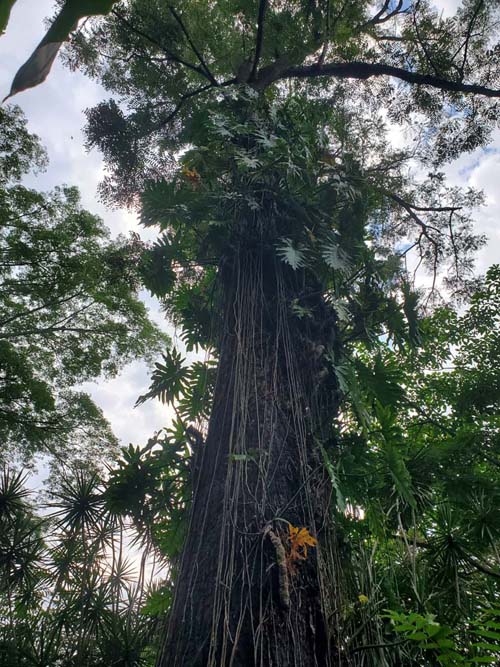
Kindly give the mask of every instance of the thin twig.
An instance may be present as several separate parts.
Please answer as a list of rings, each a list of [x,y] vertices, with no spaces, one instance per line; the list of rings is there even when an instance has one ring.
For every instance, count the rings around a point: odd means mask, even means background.
[[[214,87],[213,83],[209,83],[194,90],[189,92],[182,95],[180,100],[177,104],[172,112],[168,115],[166,119],[161,122],[158,129],[162,129],[171,122],[172,122],[187,101],[191,98],[205,91]]]
[[[458,69],[461,79],[463,79],[465,67],[467,62],[468,50],[472,33],[473,28],[476,21],[484,4],[483,0],[479,0],[475,8],[467,29],[466,37],[464,43],[460,48],[464,48],[464,53],[461,66]],[[453,61],[459,50],[453,57]]]
[[[207,76],[214,86],[219,86],[217,81],[211,72],[208,66],[201,53],[197,48],[190,36],[188,31],[183,22],[181,18],[172,6],[169,6],[169,10],[181,28],[188,42],[199,61],[201,65]]]
[[[204,69],[183,59],[169,50],[160,42],[150,35],[138,28],[127,19],[115,10],[112,10],[112,14],[125,25],[135,34],[145,39],[157,47],[167,55],[170,60],[184,66],[202,76],[205,78],[210,78]]]

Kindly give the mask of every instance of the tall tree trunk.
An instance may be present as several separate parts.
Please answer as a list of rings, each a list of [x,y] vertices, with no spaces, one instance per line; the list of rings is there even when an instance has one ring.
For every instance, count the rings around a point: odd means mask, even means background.
[[[337,664],[335,646],[328,629],[335,612],[332,561],[323,545],[329,541],[328,507],[331,489],[315,442],[321,430],[319,416],[331,422],[337,408],[337,389],[325,367],[324,351],[335,346],[336,321],[322,300],[317,285],[313,294],[304,273],[297,274],[276,259],[272,245],[248,235],[239,242],[233,258],[221,270],[224,318],[220,339],[220,363],[207,439],[195,467],[194,500],[189,530],[177,578],[176,593],[166,638],[159,663],[160,667],[273,666],[308,666]],[[317,548],[309,546],[306,558],[293,559],[288,527],[305,528],[320,541]],[[302,306],[310,311],[301,319],[293,315],[290,305],[299,295]]]

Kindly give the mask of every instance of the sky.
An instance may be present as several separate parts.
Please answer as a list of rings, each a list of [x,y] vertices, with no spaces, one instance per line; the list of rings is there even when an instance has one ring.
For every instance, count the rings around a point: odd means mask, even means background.
[[[8,101],[20,106],[28,120],[28,129],[38,135],[49,155],[49,164],[46,172],[27,178],[27,184],[39,190],[49,190],[59,184],[78,185],[84,208],[102,217],[114,236],[135,230],[145,237],[145,230],[139,227],[135,213],[124,210],[111,211],[101,204],[96,194],[97,187],[103,176],[102,158],[97,151],[86,152],[82,130],[85,120],[83,111],[107,96],[103,88],[78,72],[71,72],[57,60],[44,84],[20,94]],[[156,401],[150,401],[137,408],[133,408],[138,395],[145,392],[150,382],[150,372],[143,362],[133,362],[116,379],[83,385],[103,411],[123,445],[145,443],[152,434],[168,424],[171,415],[169,410]],[[44,19],[51,16],[54,4],[53,0],[18,0],[14,6],[6,33],[0,37],[0,99],[6,96],[18,67],[28,58],[45,32]],[[144,293],[152,318],[172,336],[176,333],[166,322],[156,302]]]
[[[70,72],[57,60],[46,82],[38,87],[19,94],[11,101],[21,107],[28,119],[29,130],[36,133],[47,150],[50,162],[46,172],[30,178],[27,184],[40,190],[47,190],[64,183],[79,186],[84,207],[101,216],[114,235],[137,230],[144,238],[144,231],[139,227],[135,213],[124,210],[109,211],[97,200],[96,189],[104,174],[101,156],[97,151],[86,152],[82,131],[85,119],[83,111],[108,96],[101,86],[77,72]],[[153,432],[168,424],[170,412],[158,402],[149,402],[138,408],[133,408],[136,398],[149,386],[149,372],[144,363],[136,362],[128,366],[116,379],[84,385],[110,421],[114,431],[124,444],[143,444]],[[475,214],[476,230],[489,236],[489,243],[479,254],[477,263],[478,271],[483,272],[493,263],[499,261],[500,233],[500,131],[496,130],[491,145],[463,156],[445,169],[450,184],[464,187],[471,186],[483,190],[486,204]],[[6,34],[0,37],[0,97],[4,97],[17,70],[30,55],[45,32],[44,19],[53,13],[54,0],[16,0]],[[175,334],[152,299],[144,295],[152,316],[171,335]],[[446,15],[453,13],[458,3],[456,0],[441,0],[438,5]],[[400,133],[395,128],[392,135],[396,142]]]

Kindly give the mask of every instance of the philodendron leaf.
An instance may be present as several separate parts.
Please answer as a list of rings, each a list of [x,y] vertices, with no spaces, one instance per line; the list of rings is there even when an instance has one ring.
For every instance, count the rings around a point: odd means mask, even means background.
[[[0,4],[0,35],[4,33],[6,29],[10,16],[11,9],[17,0],[3,0]]]
[[[339,246],[337,238],[332,234],[331,234],[325,238],[321,253],[323,259],[328,266],[344,274],[348,273],[350,269],[350,262],[349,257],[345,251]]]
[[[305,266],[306,262],[306,257],[303,249],[295,247],[290,238],[281,238],[282,243],[283,244],[277,247],[277,253],[283,261],[291,266],[294,271]]]
[[[63,42],[67,40],[71,32],[77,27],[79,19],[87,16],[107,14],[116,0],[66,0],[61,10],[50,27],[47,33],[30,57],[21,67],[15,75],[9,94],[4,100],[28,88],[36,86],[44,81],[49,73],[56,56]],[[0,14],[0,28],[2,16]]]

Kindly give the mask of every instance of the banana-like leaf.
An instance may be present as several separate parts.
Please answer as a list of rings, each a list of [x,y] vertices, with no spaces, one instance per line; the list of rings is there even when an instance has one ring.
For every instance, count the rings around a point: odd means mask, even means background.
[[[45,80],[63,42],[67,40],[70,34],[77,26],[80,19],[84,17],[109,13],[115,0],[66,0],[61,10],[50,27],[47,33],[28,60],[20,68],[14,78],[9,95],[4,100],[28,88],[36,86]],[[0,15],[0,28],[1,26],[2,15]]]
[[[0,35],[4,33],[6,29],[10,16],[11,10],[16,1],[17,0],[3,0],[0,4]]]

